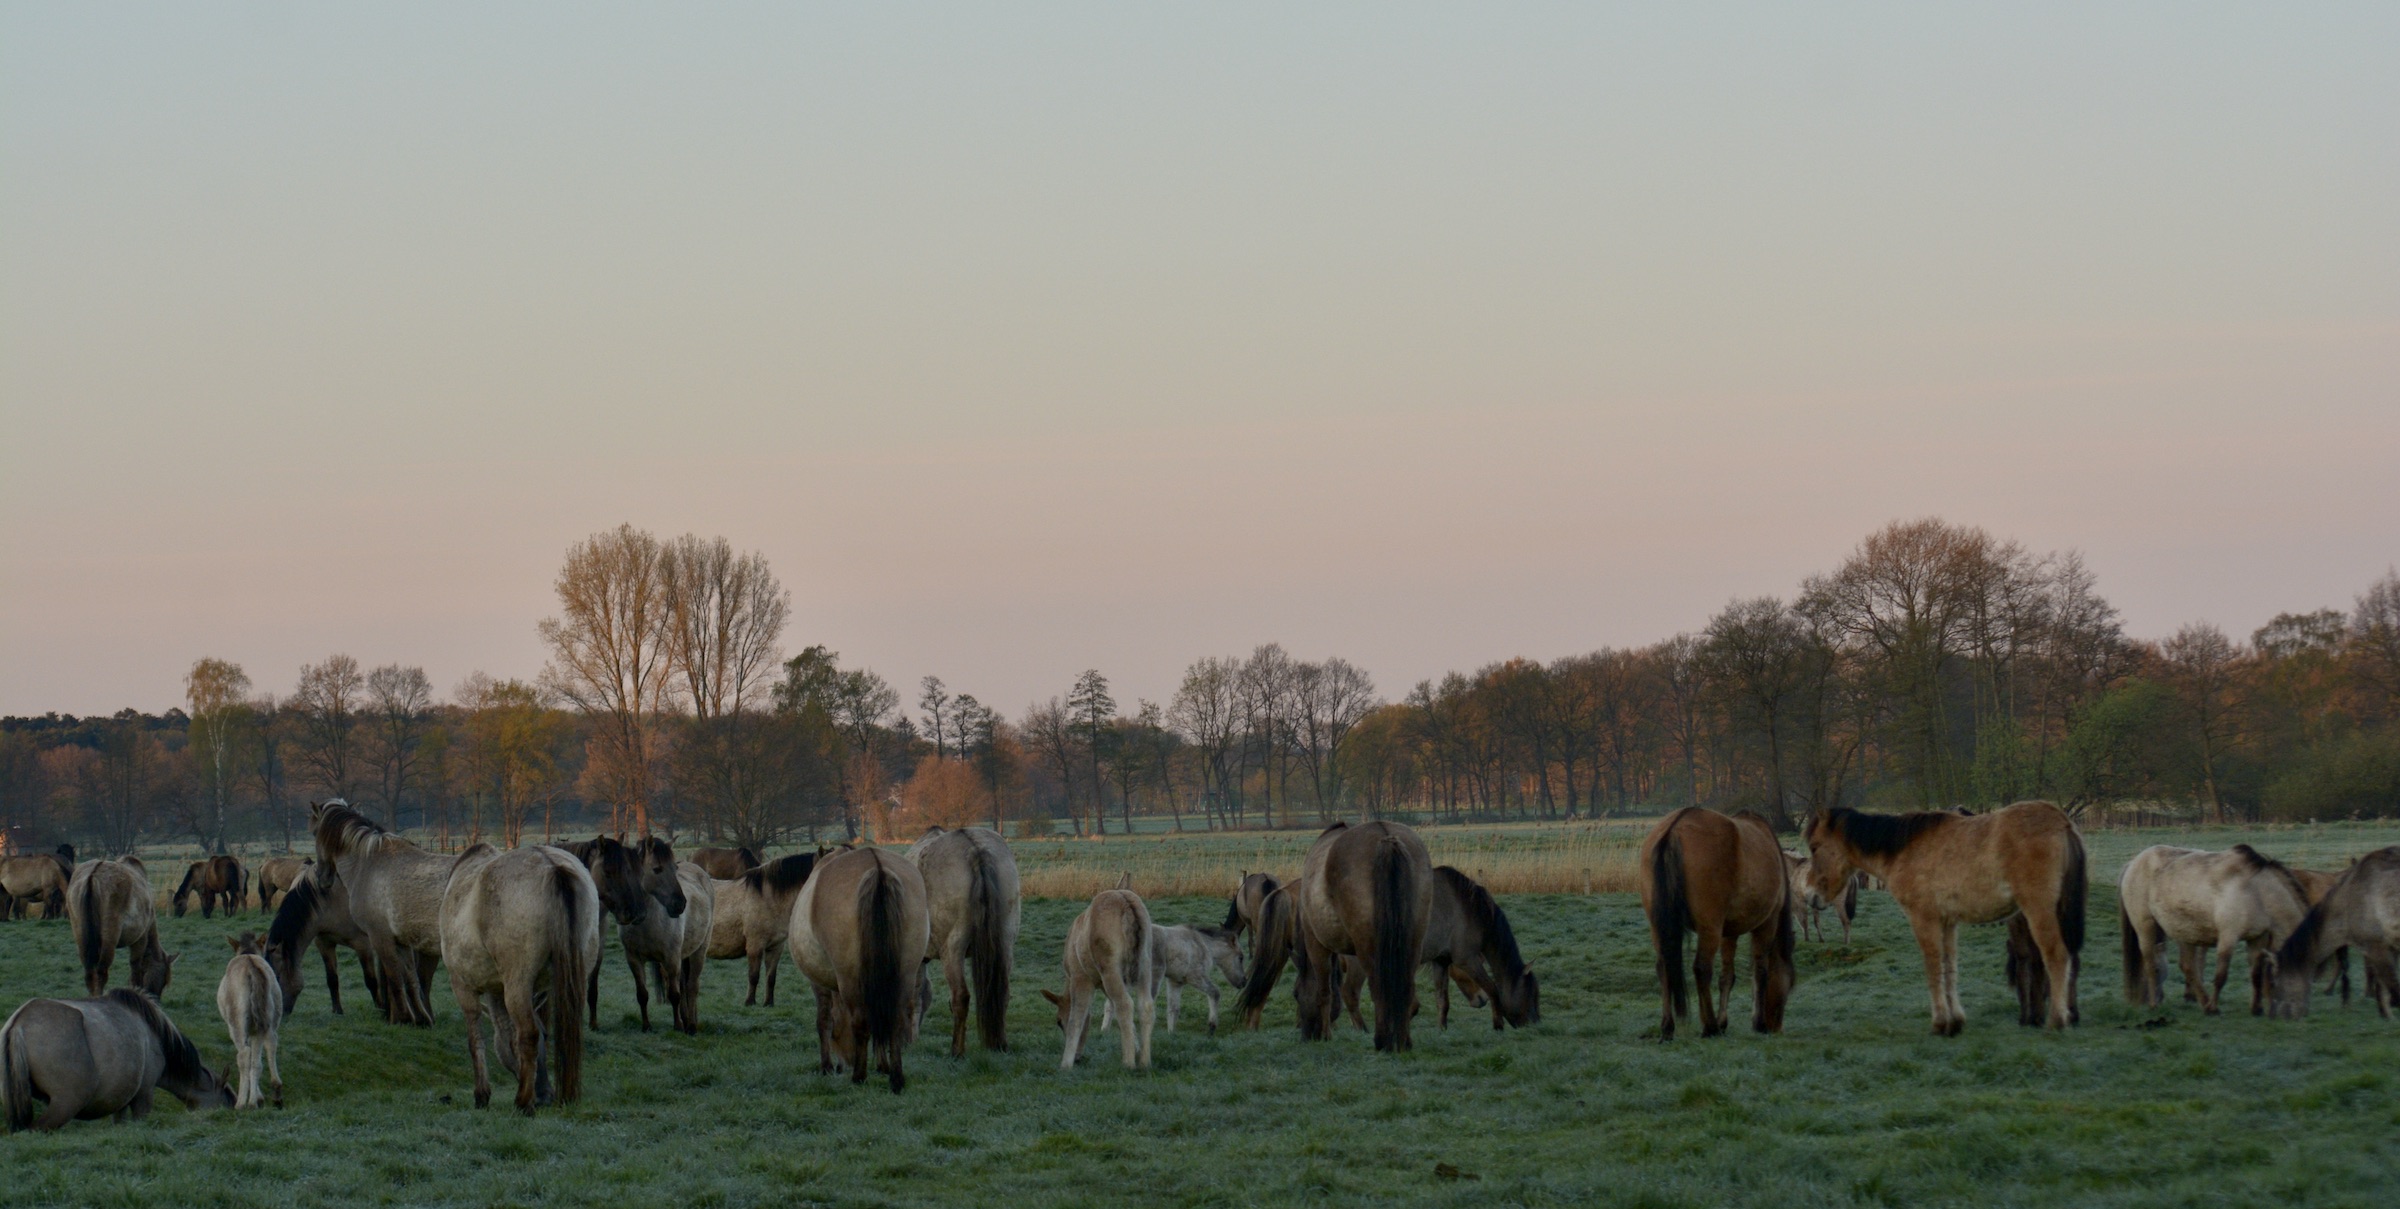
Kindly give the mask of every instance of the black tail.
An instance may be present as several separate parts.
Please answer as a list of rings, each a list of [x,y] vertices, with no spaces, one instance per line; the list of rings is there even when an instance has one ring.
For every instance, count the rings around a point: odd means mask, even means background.
[[[1408,1017],[1412,1004],[1418,939],[1423,921],[1417,918],[1417,887],[1408,853],[1396,840],[1381,840],[1372,862],[1372,925],[1375,955],[1370,980],[1377,1007],[1376,1047],[1380,1050],[1405,1050],[1410,1048]]]
[[[2069,851],[2056,910],[2061,934],[2070,955],[2078,958],[2086,940],[2086,915],[2088,891],[2088,863],[2084,845],[2078,833],[2071,829],[2067,833]]]
[[[1236,929],[1241,925],[1240,906],[1240,896],[1238,892],[1228,899],[1228,912],[1221,926],[1229,930]]]
[[[93,875],[85,878],[76,899],[74,924],[79,955],[90,994],[97,995],[101,989],[96,980],[113,946],[104,927],[96,889],[98,868],[94,867]]]
[[[1247,1027],[1258,1028],[1264,1007],[1294,952],[1292,907],[1289,890],[1279,890],[1261,899],[1254,931],[1252,964],[1237,1003],[1237,1013]]]
[[[1672,831],[1653,849],[1651,873],[1652,889],[1649,917],[1654,937],[1658,973],[1675,1018],[1689,1015],[1689,997],[1683,958],[1684,935],[1689,926],[1690,914],[1679,840]]]
[[[582,908],[578,870],[554,866],[554,888],[562,908],[551,939],[551,1046],[556,1055],[557,1103],[570,1103],[581,1097],[587,979],[590,972],[584,969],[579,943]]]
[[[868,1041],[883,1052],[890,1068],[891,1090],[901,1092],[905,1082],[901,1064],[901,1044],[905,1023],[905,1000],[910,986],[900,963],[900,907],[898,890],[879,862],[859,888],[859,917],[863,924],[861,953],[862,971],[863,1024]],[[852,1082],[865,1081],[864,1053],[854,1050]]]
[[[1795,888],[1790,885],[1787,870],[1785,909],[1778,914],[1772,942],[1765,954],[1759,954],[1757,942],[1753,939],[1755,1008],[1752,1027],[1760,1033],[1777,1033],[1781,1031],[1788,998],[1796,982],[1796,921],[1798,913]]]
[[[2121,931],[2123,978],[2123,989],[2127,1003],[2137,1006],[2148,1006],[2148,982],[2150,970],[2142,958],[2140,937],[2130,918],[2128,910],[2120,896],[2119,907]]]
[[[1007,905],[1000,901],[997,873],[992,867],[988,853],[979,845],[973,848],[970,863],[968,957],[973,967],[972,993],[981,1043],[989,1050],[1006,1051],[1006,1022],[1010,991],[1012,957],[1005,934]]]

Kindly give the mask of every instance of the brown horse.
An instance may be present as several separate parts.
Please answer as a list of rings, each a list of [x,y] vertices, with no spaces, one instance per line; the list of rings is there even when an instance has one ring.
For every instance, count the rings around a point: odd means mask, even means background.
[[[46,918],[56,918],[64,913],[67,885],[74,872],[74,848],[62,843],[55,854],[29,854],[0,857],[0,915],[10,920],[28,917],[34,903],[42,904]]]
[[[1451,984],[1455,982],[1468,997],[1471,1006],[1491,1005],[1494,1030],[1529,1026],[1540,1021],[1538,980],[1525,963],[1505,914],[1487,890],[1462,871],[1447,865],[1435,867],[1432,906],[1422,952],[1422,967],[1432,970],[1439,1003],[1438,1026],[1447,1028]],[[1366,1030],[1359,1011],[1359,993],[1367,978],[1367,966],[1353,958],[1342,959],[1342,1003],[1353,1023]]]
[[[787,944],[795,965],[815,985],[821,1072],[831,1073],[836,1048],[844,1055],[854,1084],[866,1080],[871,1050],[879,1053],[893,1093],[905,1087],[904,1053],[914,1034],[911,993],[922,984],[922,967],[931,938],[925,881],[916,866],[897,854],[870,847],[837,852],[822,859],[794,902]]]
[[[265,859],[257,869],[255,880],[259,902],[259,912],[263,915],[272,915],[275,897],[288,893],[314,864],[313,859],[286,855]]]
[[[246,897],[247,875],[239,860],[231,855],[219,854],[191,864],[171,899],[174,917],[181,918],[186,914],[192,897],[197,894],[204,919],[211,918],[221,899],[229,916],[239,909]]]
[[[2076,981],[2085,928],[2087,860],[2079,832],[2063,810],[2049,802],[2021,802],[1980,815],[1968,816],[1943,811],[1881,816],[1838,807],[1814,815],[1807,829],[1814,883],[1822,895],[1837,893],[1856,869],[1880,877],[1909,918],[1924,959],[1935,1034],[1953,1037],[1963,1030],[1966,1017],[1957,995],[1957,927],[1962,923],[2010,921],[2009,971],[2018,996],[2021,1022],[2062,1029],[2077,1020]]]
[[[800,853],[774,859],[737,877],[712,881],[715,909],[707,956],[713,959],[748,958],[748,992],[744,1006],[757,1005],[762,965],[766,976],[766,1006],[773,1006],[778,974],[788,933],[792,902],[812,871],[819,854]]]
[[[1352,827],[1337,824],[1323,832],[1307,856],[1297,908],[1296,935],[1305,957],[1297,985],[1302,1036],[1309,1040],[1330,1037],[1339,1003],[1337,956],[1355,956],[1368,964],[1368,988],[1375,1001],[1375,1045],[1380,1052],[1411,1050],[1410,1019],[1414,1005],[1414,972],[1421,961],[1434,884],[1431,862],[1421,838],[1403,824],[1378,820]]]
[[[1253,953],[1235,1010],[1246,1030],[1262,1027],[1264,1006],[1287,965],[1306,961],[1297,941],[1297,906],[1304,878],[1275,886],[1260,898],[1253,917]]]
[[[1221,926],[1233,933],[1237,941],[1245,932],[1251,936],[1251,954],[1255,961],[1259,915],[1265,899],[1284,883],[1271,874],[1245,872],[1229,900],[1227,916]]]
[[[285,1016],[295,1009],[303,987],[303,952],[313,945],[323,961],[331,1010],[336,1015],[343,1014],[336,946],[348,947],[358,959],[366,988],[377,1007],[383,1006],[383,985],[377,980],[376,965],[363,933],[348,916],[346,897],[322,895],[316,888],[312,863],[284,895],[262,944],[262,954],[278,981]]]
[[[939,955],[949,992],[953,1019],[951,1056],[964,1057],[970,1006],[974,1007],[980,1041],[987,1050],[1007,1050],[1006,1013],[1021,909],[1018,870],[1011,850],[997,832],[977,826],[953,830],[936,828],[912,844],[905,853],[923,875],[927,889],[932,951]]]
[[[128,856],[115,860],[91,860],[78,867],[68,889],[68,912],[89,994],[96,997],[105,989],[118,947],[131,951],[131,984],[155,996],[163,993],[170,980],[176,955],[165,953],[159,943],[152,890],[141,860]]]
[[[1729,816],[1689,806],[1667,815],[1647,834],[1637,859],[1642,905],[1652,933],[1662,1004],[1661,1039],[1674,1037],[1677,1019],[1690,1011],[1682,944],[1687,930],[1697,937],[1691,974],[1697,989],[1703,1037],[1720,1035],[1729,1029],[1731,993],[1736,979],[1736,951],[1743,935],[1750,937],[1754,992],[1753,1028],[1760,1033],[1780,1033],[1788,997],[1795,980],[1793,907],[1787,865],[1768,821],[1751,811]]]
[[[2382,1017],[2389,1020],[2393,1006],[2400,1006],[2400,970],[2395,969],[2395,953],[2400,950],[2400,844],[2368,853],[2342,872],[2276,952],[2268,968],[2273,991],[2270,1014],[2283,1019],[2306,1016],[2315,972],[2345,947],[2357,947],[2366,969],[2367,992]]]
[[[703,869],[711,879],[730,880],[760,866],[762,862],[758,854],[748,847],[731,848],[705,847],[695,851],[688,859]]]
[[[193,1109],[232,1108],[235,1097],[151,997],[133,989],[120,988],[84,1000],[34,999],[23,1004],[0,1027],[0,1117],[10,1132],[28,1129],[55,1130],[76,1119],[141,1120],[150,1112],[156,1090],[164,1089]],[[35,1100],[46,1100],[46,1111],[35,1116]]]
[[[337,799],[313,807],[317,865],[313,877],[320,894],[342,897],[349,915],[376,959],[377,982],[385,988],[384,1003],[390,1021],[429,1027],[433,1021],[429,992],[431,971],[442,955],[440,922],[443,897],[455,862],[453,857],[425,850],[378,825]]]
[[[599,963],[598,897],[589,874],[580,862],[559,848],[537,845],[501,853],[479,843],[457,857],[455,875],[447,880],[439,914],[440,946],[465,1023],[477,1108],[489,1106],[491,1086],[485,1059],[482,1019],[487,1010],[507,1020],[494,1029],[501,1064],[517,1076],[516,1108],[528,1115],[554,1099],[547,1056],[556,1062],[555,1103],[580,1099],[584,1042],[582,993],[589,968]]]

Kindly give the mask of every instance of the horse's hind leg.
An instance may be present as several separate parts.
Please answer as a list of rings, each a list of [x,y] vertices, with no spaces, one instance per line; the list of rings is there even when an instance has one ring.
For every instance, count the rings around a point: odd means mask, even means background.
[[[278,1110],[284,1106],[284,1087],[279,1068],[279,1031],[269,1031],[263,1042],[264,1056],[270,1082],[271,1101]]]
[[[2203,1008],[2206,1015],[2220,1014],[2222,991],[2229,978],[2230,968],[2236,951],[2241,945],[2238,937],[2220,936],[2217,940],[2215,970],[2211,983],[2204,988]]]
[[[967,1047],[968,1024],[970,1012],[970,992],[966,969],[965,936],[963,932],[951,938],[944,948],[942,967],[949,992],[952,1018],[952,1033],[951,1056],[955,1059],[964,1057]]]
[[[2067,948],[2055,910],[2032,910],[2024,913],[2024,922],[2038,950],[2049,981],[2050,1009],[2046,1025],[2050,1030],[2063,1031],[2078,1018],[2074,983],[2077,975],[2076,956]]]
[[[515,1105],[522,1114],[531,1115],[546,1098],[543,1094],[546,1073],[542,1050],[542,1038],[530,988],[512,987],[505,997],[505,1008],[513,1034],[517,1082]]]
[[[1722,961],[1719,967],[1717,1005],[1719,1015],[1718,1028],[1719,1033],[1730,1030],[1730,1005],[1737,978],[1740,937],[1738,933],[1726,937],[1721,954]]]
[[[2178,965],[2184,981],[2184,993],[2183,998],[2185,1002],[2204,1002],[2201,991],[2203,977],[2201,967],[2203,956],[2201,947],[2178,941],[2177,946]]]
[[[1704,1037],[1714,1036],[1722,1031],[1718,1015],[1712,1003],[1714,963],[1718,955],[1717,951],[1722,943],[1721,929],[1709,924],[1702,924],[1697,932],[1693,962],[1694,988],[1697,998]]]

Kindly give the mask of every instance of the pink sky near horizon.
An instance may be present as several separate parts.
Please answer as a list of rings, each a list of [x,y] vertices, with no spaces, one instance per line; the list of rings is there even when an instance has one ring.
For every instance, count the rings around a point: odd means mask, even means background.
[[[914,695],[924,673],[1013,713],[1099,667],[1124,703],[1167,696],[1190,660],[1270,642],[1363,665],[1388,697],[1444,670],[1647,642],[1698,627],[1731,597],[1789,592],[1887,521],[1933,514],[2087,560],[2137,636],[2205,618],[2241,636],[2279,611],[2341,606],[2400,559],[2400,19],[2370,6],[2298,14],[2038,11],[1974,18],[1865,7],[1717,25],[1699,15],[1371,10],[1377,17],[1133,14],[1063,5],[921,28],[887,15],[619,14],[551,25],[534,9],[282,14],[270,22],[170,7],[134,23],[77,11],[11,10],[0,33],[0,714],[167,708],[196,656],[233,658],[274,693],[327,653],[424,665],[444,692],[470,671],[531,677],[564,548],[619,521],[763,551],[795,598],[788,648],[823,642]]]

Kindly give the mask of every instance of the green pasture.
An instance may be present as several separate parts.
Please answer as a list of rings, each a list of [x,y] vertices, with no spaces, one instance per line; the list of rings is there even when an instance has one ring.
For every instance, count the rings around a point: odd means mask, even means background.
[[[1853,946],[1806,944],[1786,1035],[1658,1042],[1649,940],[1631,895],[1514,896],[1503,899],[1544,985],[1544,1024],[1501,1034],[1463,1007],[1446,1033],[1423,1017],[1414,1054],[1378,1056],[1357,1032],[1303,1046],[1292,1027],[1287,978],[1262,1033],[1204,1035],[1204,1004],[1187,994],[1184,1031],[1157,1036],[1155,1072],[1119,1070],[1110,1037],[1072,1074],[1057,1071],[1058,1035],[1038,988],[1055,985],[1058,947],[1078,903],[1028,902],[1008,1054],[946,1058],[946,1028],[911,1052],[906,1094],[817,1075],[806,988],[787,968],[779,1007],[741,1008],[741,963],[717,963],[708,975],[701,1036],[637,1032],[622,955],[610,948],[584,1102],[526,1121],[506,1107],[475,1111],[456,1009],[438,975],[435,1029],[399,1030],[372,1018],[349,965],[351,1016],[331,1017],[317,970],[283,1036],[287,1109],[193,1115],[168,1102],[144,1125],[79,1124],[58,1135],[0,1137],[0,1204],[207,1206],[265,1204],[921,1205],[1290,1205],[1379,1201],[1468,1205],[2387,1204],[2400,1181],[2400,1024],[2322,1000],[2302,1023],[2127,1008],[2120,998],[2112,877],[2128,855],[2154,841],[2220,847],[2238,837],[2319,867],[2400,838],[2400,827],[2330,826],[2235,832],[2095,832],[2091,942],[2085,951],[2083,1026],[2063,1037],[2019,1029],[2003,983],[2000,929],[1967,934],[1964,1037],[1931,1038],[1919,958],[1902,919],[1882,895],[1866,895]],[[215,1065],[231,1057],[212,999],[229,923],[166,919],[167,945],[186,954],[165,1003]],[[64,922],[0,923],[0,1000],[75,993],[81,987]],[[1162,922],[1215,922],[1221,900],[1156,900]]]

